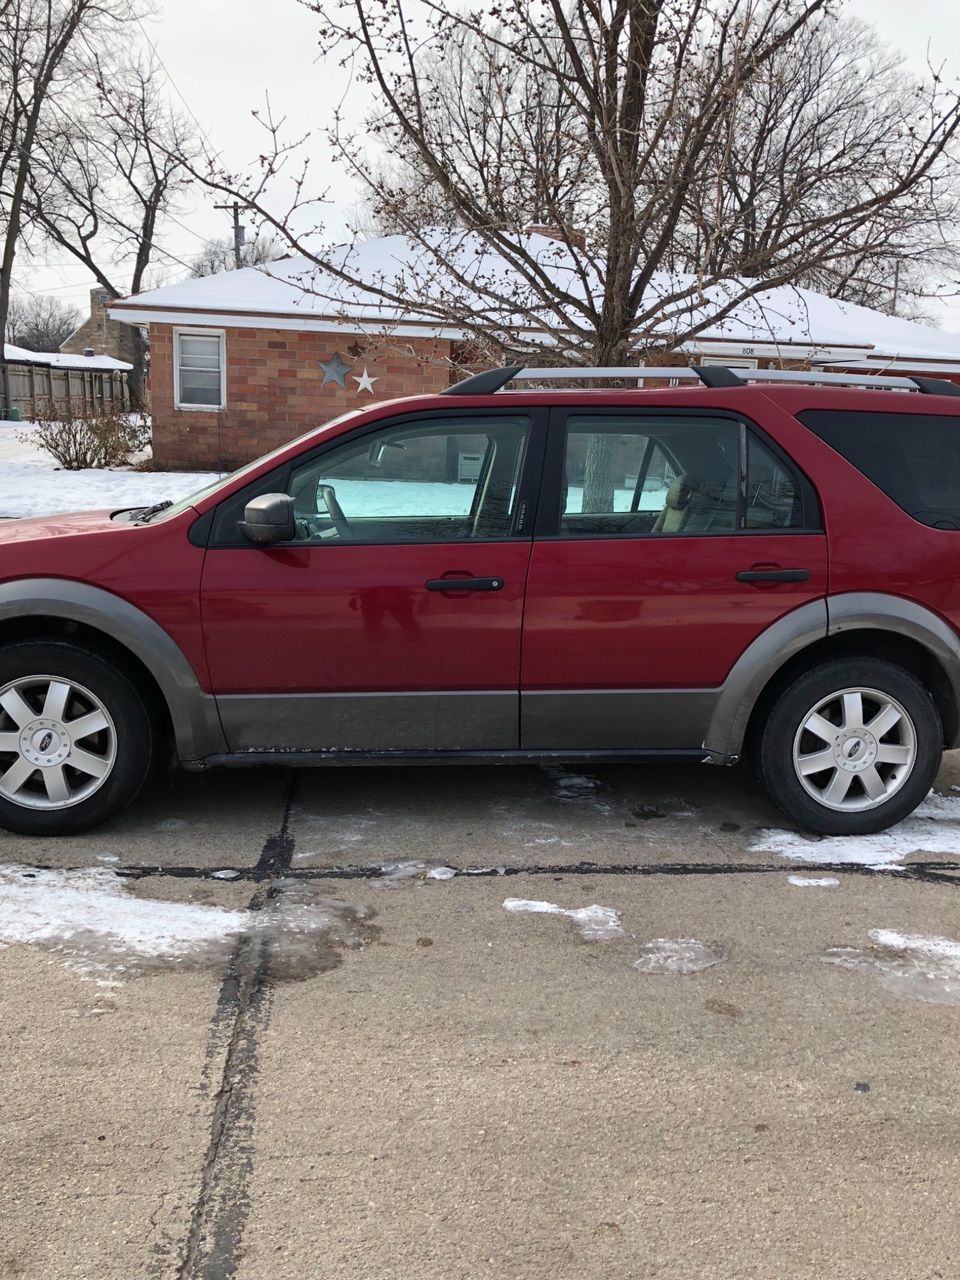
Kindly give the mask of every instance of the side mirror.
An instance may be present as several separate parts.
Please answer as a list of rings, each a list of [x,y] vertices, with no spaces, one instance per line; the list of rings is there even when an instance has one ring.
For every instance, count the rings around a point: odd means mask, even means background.
[[[252,499],[244,508],[244,519],[238,523],[240,531],[247,540],[257,545],[269,545],[293,540],[296,535],[296,528],[293,498],[286,494],[270,493]]]

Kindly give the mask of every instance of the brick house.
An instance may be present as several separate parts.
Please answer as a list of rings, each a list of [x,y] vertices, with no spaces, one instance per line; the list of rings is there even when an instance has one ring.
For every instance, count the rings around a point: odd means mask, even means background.
[[[109,315],[116,322],[149,327],[154,458],[164,468],[220,469],[241,464],[334,416],[372,401],[440,390],[475,364],[465,332],[407,306],[403,311],[377,294],[395,292],[401,280],[405,297],[448,297],[459,289],[458,305],[470,304],[462,283],[439,282],[435,264],[424,264],[422,249],[396,235],[341,249],[346,270],[369,285],[361,290],[314,271],[307,259],[296,258],[185,281],[110,304]],[[738,367],[791,366],[921,373],[960,380],[960,337],[796,288],[780,288],[756,296],[669,357],[664,363],[713,363]],[[465,234],[458,242],[468,269],[477,271],[486,305],[490,299],[490,282],[499,271],[509,287],[510,268]],[[538,229],[527,242],[555,270],[564,270],[565,247]],[[696,306],[715,309],[718,299],[701,299]],[[666,279],[653,282],[656,290],[677,282]]]

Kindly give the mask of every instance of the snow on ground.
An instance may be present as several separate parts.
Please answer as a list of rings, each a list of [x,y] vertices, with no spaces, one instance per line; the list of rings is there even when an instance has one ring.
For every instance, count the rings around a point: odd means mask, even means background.
[[[254,913],[196,904],[156,900],[131,893],[131,882],[105,866],[76,870],[40,870],[12,865],[0,868],[0,945],[29,944],[47,949],[78,975],[111,985],[131,975],[158,967],[222,963],[242,934],[258,934],[269,938],[272,971],[303,975],[333,966],[337,950],[362,945],[358,928],[370,913],[316,893],[315,887],[279,882],[282,890],[262,911]],[[237,875],[230,868],[218,878]]]
[[[584,938],[591,941],[602,941],[623,935],[619,913],[613,909],[595,904],[586,907],[574,909],[565,909],[547,901],[506,898],[503,903],[504,910],[515,913],[551,914],[562,916],[570,919]]]
[[[720,963],[725,957],[725,952],[719,945],[688,938],[673,939],[657,938],[642,945],[640,958],[634,962],[632,967],[642,973],[656,975],[672,975],[683,976],[695,974]]]
[[[890,929],[875,929],[868,932],[872,945],[863,949],[836,947],[829,949],[821,958],[824,962],[841,968],[874,974],[885,988],[895,994],[931,1003],[960,1005],[960,944],[942,937],[918,935],[905,935]]]
[[[166,499],[176,500],[185,497],[216,479],[219,473],[195,472],[140,472],[129,470],[94,469],[75,471],[62,470],[51,457],[36,448],[29,438],[35,428],[33,424],[0,422],[0,517],[27,517],[86,510],[113,509],[148,505]]]
[[[890,829],[873,835],[812,838],[797,832],[778,829],[764,829],[750,847],[752,852],[772,852],[790,860],[819,864],[845,864],[865,866],[877,870],[894,870],[914,853],[960,855],[960,797],[943,797],[931,792],[912,815]]]
[[[793,885],[800,887],[837,887],[841,883],[838,879],[831,877],[823,877],[819,878],[796,875],[789,875],[788,882]]]
[[[249,924],[247,914],[215,907],[138,898],[131,894],[129,883],[104,866],[72,871],[35,870],[14,866],[0,867],[0,944],[38,944],[53,950],[70,968],[86,976],[114,976],[130,963],[161,959],[174,960],[230,942]]]

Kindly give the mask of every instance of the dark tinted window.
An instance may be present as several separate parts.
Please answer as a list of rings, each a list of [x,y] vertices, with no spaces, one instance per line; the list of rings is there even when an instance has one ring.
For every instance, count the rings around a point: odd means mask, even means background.
[[[801,421],[856,467],[905,511],[918,521],[936,527],[960,529],[960,417],[893,413],[881,413],[807,411],[798,415]]]
[[[816,500],[810,487],[782,457],[744,425],[726,417],[694,418],[655,415],[571,414],[567,421],[559,532],[564,537],[607,535],[709,535],[811,528],[819,526]],[[746,477],[741,470],[742,444],[746,442]]]
[[[566,431],[560,534],[568,537],[621,534],[715,534],[735,531],[737,525],[738,491],[739,424],[729,419],[658,418],[654,415],[610,415],[570,415]]]
[[[747,478],[744,526],[749,529],[785,529],[803,527],[802,497],[797,477],[767,446],[752,433],[747,434]]]

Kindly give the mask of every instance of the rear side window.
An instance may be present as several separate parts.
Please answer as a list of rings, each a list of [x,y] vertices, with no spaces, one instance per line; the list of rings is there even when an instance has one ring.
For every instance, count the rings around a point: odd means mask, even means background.
[[[686,535],[702,536],[819,528],[819,514],[815,495],[782,455],[741,422],[721,415],[704,418],[650,414],[571,414],[567,417],[561,483],[559,536],[573,538],[604,536]]]
[[[746,497],[744,527],[751,530],[800,528],[803,524],[802,493],[797,476],[759,439],[751,432],[747,433]]]
[[[895,413],[804,411],[797,416],[805,425],[851,463],[916,521],[936,528],[960,530],[960,417]]]

